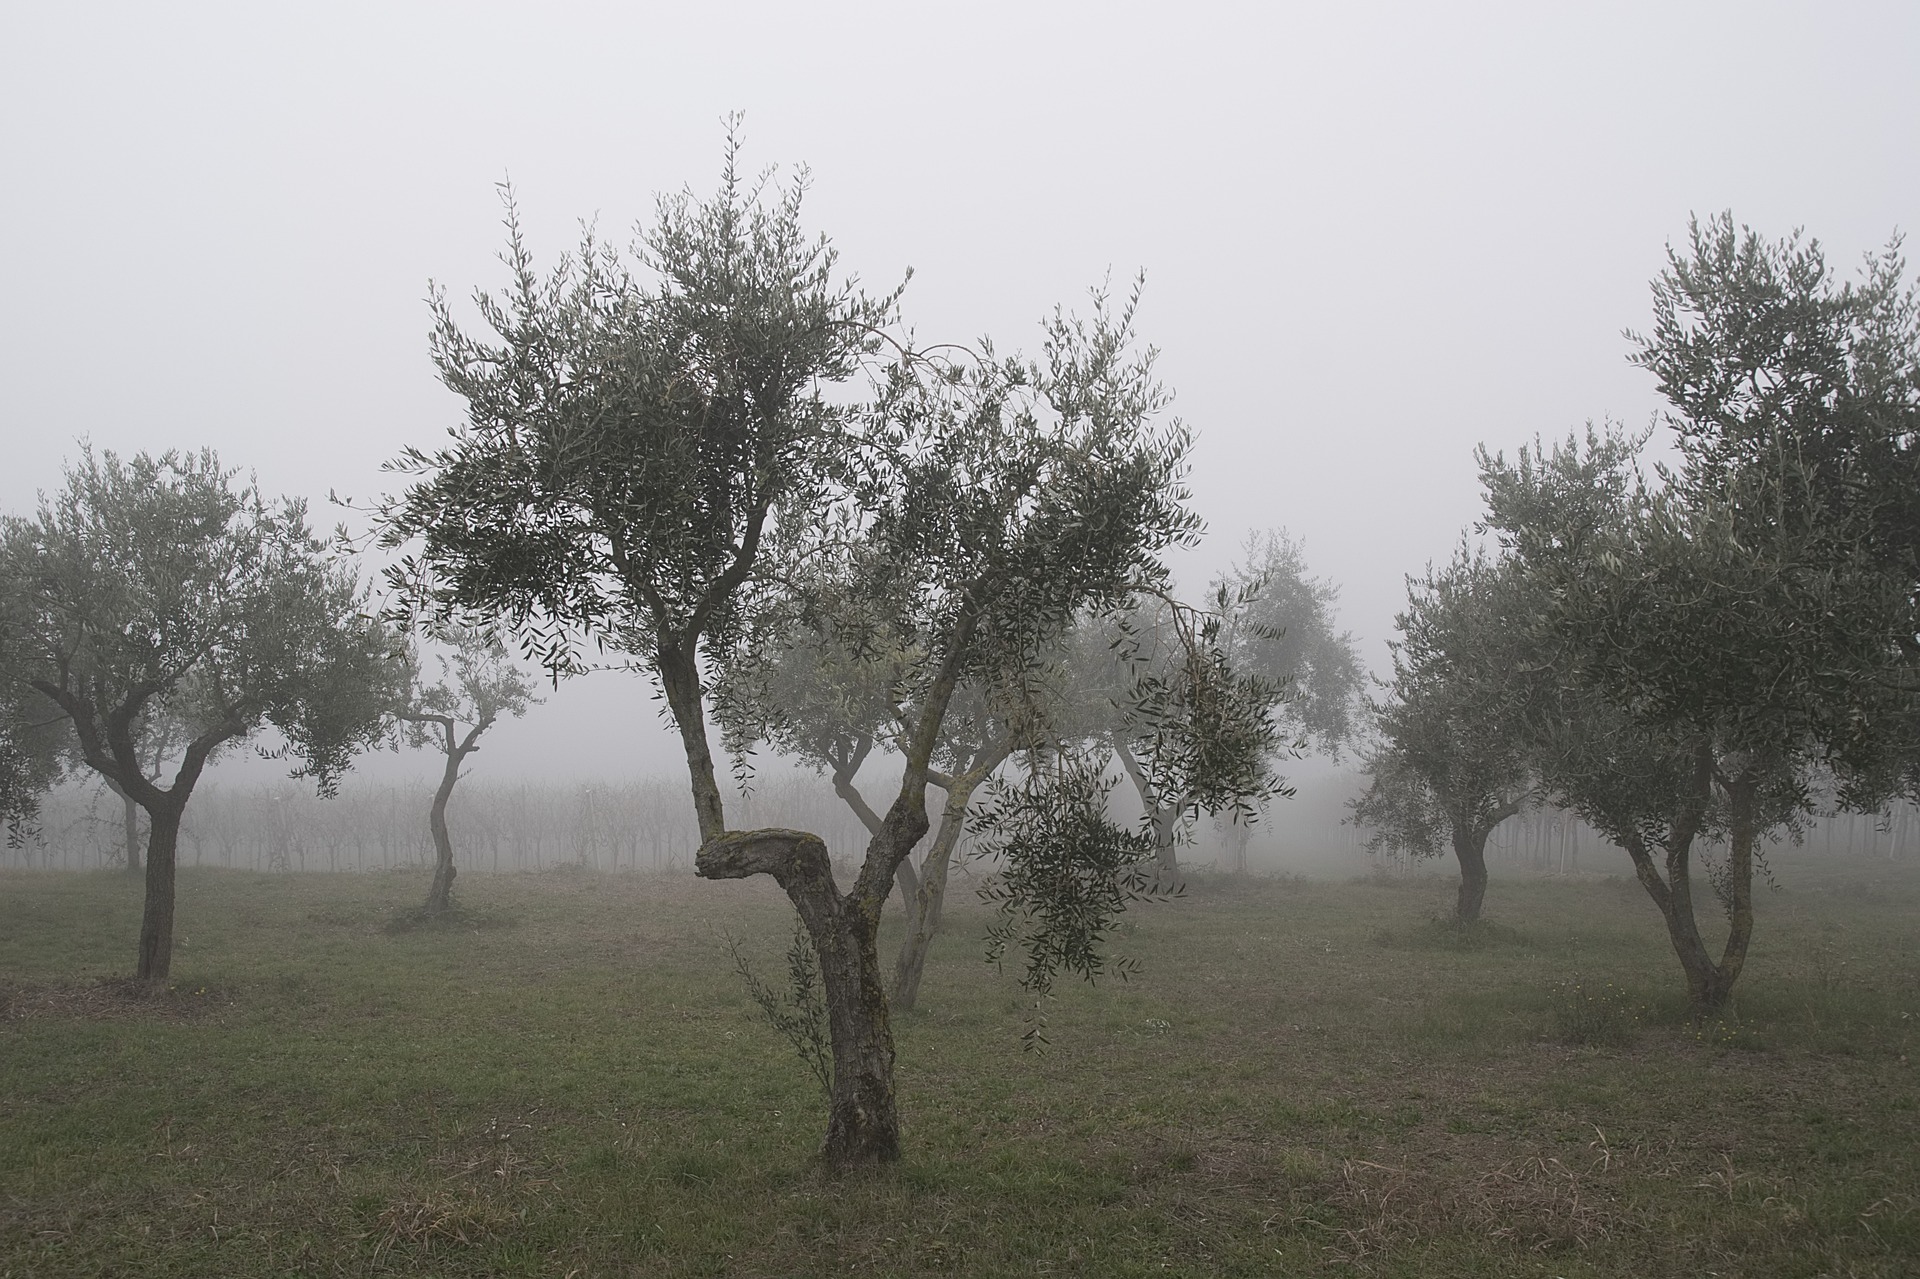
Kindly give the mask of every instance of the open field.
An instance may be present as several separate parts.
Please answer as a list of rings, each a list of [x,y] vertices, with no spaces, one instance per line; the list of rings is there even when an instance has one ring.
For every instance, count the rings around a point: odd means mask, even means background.
[[[1466,934],[1429,922],[1449,898],[1445,881],[1201,880],[1187,900],[1137,910],[1116,945],[1144,965],[1133,983],[1066,988],[1051,1010],[1047,1054],[1023,1054],[1018,987],[980,962],[981,907],[957,900],[915,1013],[898,1020],[908,1159],[887,1174],[830,1182],[810,1162],[822,1128],[816,1084],[753,1010],[721,947],[731,930],[775,977],[791,916],[771,885],[705,884],[686,876],[568,872],[464,878],[457,923],[408,927],[424,876],[183,872],[173,991],[141,1003],[107,978],[130,969],[140,889],[118,873],[0,872],[0,1276],[926,1274],[1025,1275],[1896,1276],[1920,1270],[1920,872],[1909,864],[1781,858],[1732,1018],[1697,1029],[1682,1018],[1678,971],[1649,902],[1630,880],[1495,878],[1487,927]]]

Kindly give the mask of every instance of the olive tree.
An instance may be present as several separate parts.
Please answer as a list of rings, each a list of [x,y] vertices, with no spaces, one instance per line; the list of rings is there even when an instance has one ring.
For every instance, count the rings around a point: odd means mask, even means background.
[[[1797,233],[1772,242],[1724,214],[1691,225],[1685,248],[1669,247],[1667,268],[1653,281],[1654,325],[1647,334],[1631,334],[1633,362],[1653,374],[1671,408],[1663,417],[1681,456],[1663,499],[1714,525],[1725,557],[1745,557],[1774,595],[1753,641],[1775,642],[1769,697],[1786,696],[1792,718],[1857,788],[1854,800],[1874,802],[1872,779],[1903,767],[1914,774],[1913,695],[1920,687],[1920,410],[1920,293],[1906,281],[1899,237],[1867,258],[1857,280],[1839,281],[1818,242]]]
[[[580,667],[576,639],[618,651],[653,675],[682,737],[702,841],[695,868],[709,879],[771,874],[794,902],[819,961],[830,1029],[832,1076],[825,1158],[841,1167],[898,1157],[892,1035],[875,939],[897,869],[930,826],[926,794],[950,710],[963,686],[1009,679],[1080,610],[1117,605],[1135,586],[1164,577],[1157,554],[1195,529],[1180,481],[1189,436],[1154,419],[1165,400],[1131,343],[1131,309],[1082,322],[1056,315],[1039,360],[969,359],[942,365],[911,354],[878,371],[876,358],[894,299],[870,299],[838,274],[830,245],[800,230],[801,189],[742,184],[731,151],[717,196],[667,198],[627,259],[591,243],[541,278],[510,217],[508,294],[477,301],[489,338],[469,337],[440,297],[434,351],[443,379],[469,404],[448,446],[401,461],[419,479],[386,507],[388,544],[420,543],[395,574],[424,601],[503,616],[557,673]],[[813,576],[844,583],[852,606],[839,620],[908,639],[907,712],[895,732],[903,773],[850,887],[838,885],[823,841],[803,831],[729,831],[708,735],[707,688],[765,606]],[[883,381],[870,403],[829,391],[866,367]]]
[[[354,576],[307,527],[303,502],[266,500],[253,482],[239,484],[211,451],[120,457],[87,449],[66,474],[67,485],[31,518],[8,518],[0,532],[0,567],[8,595],[10,696],[31,715],[57,715],[71,728],[81,761],[146,810],[149,826],[137,977],[164,983],[171,961],[177,840],[184,809],[208,762],[223,749],[272,727],[285,739],[269,754],[294,761],[292,772],[330,793],[355,752],[379,738],[395,671],[390,638],[369,615]],[[165,720],[178,726],[181,746],[170,778],[152,772],[142,750],[141,726]]]
[[[1384,697],[1373,704],[1376,740],[1363,754],[1369,785],[1352,803],[1353,820],[1369,830],[1369,848],[1394,848],[1415,856],[1436,854],[1444,836],[1461,868],[1454,918],[1464,925],[1480,918],[1487,886],[1485,846],[1491,831],[1529,802],[1535,780],[1521,726],[1530,689],[1524,597],[1511,565],[1463,545],[1445,567],[1409,581],[1409,607],[1395,619],[1400,636],[1393,644],[1393,674]]]
[[[435,867],[424,909],[427,915],[441,915],[452,907],[452,885],[457,874],[452,838],[445,813],[467,759],[479,748],[480,740],[502,715],[520,718],[538,699],[528,675],[516,665],[499,637],[482,628],[451,626],[438,628],[438,636],[451,651],[435,654],[441,678],[429,684],[422,676],[418,654],[410,656],[408,689],[391,714],[409,727],[406,736],[411,746],[438,750],[444,758],[442,774],[429,805],[428,823],[435,850]]]
[[[1248,651],[1248,634],[1262,631],[1246,614],[1257,584],[1216,582],[1208,607],[1194,607],[1164,592],[1143,595],[1125,610],[1089,620],[1075,637],[1068,654],[1070,711],[1056,735],[1112,752],[1141,805],[1143,825],[1151,835],[1157,883],[1167,888],[1181,881],[1178,848],[1194,817],[1212,811],[1239,828],[1248,827],[1268,800],[1293,793],[1274,770],[1275,760],[1300,748],[1288,730],[1293,676],[1254,665],[1260,654]]]
[[[1742,968],[1753,930],[1752,875],[1761,840],[1805,811],[1815,770],[1834,769],[1845,801],[1869,807],[1915,775],[1920,611],[1920,313],[1895,242],[1868,260],[1858,282],[1837,282],[1818,243],[1797,234],[1770,242],[1724,215],[1694,224],[1653,284],[1654,328],[1633,340],[1632,360],[1658,378],[1680,463],[1629,474],[1634,442],[1595,433],[1548,451],[1537,445],[1510,464],[1482,456],[1491,527],[1520,558],[1541,589],[1543,624],[1571,671],[1583,722],[1572,749],[1549,752],[1557,788],[1628,849],[1640,878],[1666,918],[1697,1013],[1723,1007]],[[1702,946],[1691,906],[1688,850],[1694,838],[1719,826],[1729,860],[1716,885],[1728,912],[1728,938],[1717,961]]]
[[[1292,755],[1312,749],[1335,757],[1355,739],[1364,705],[1365,676],[1352,633],[1337,629],[1338,584],[1310,573],[1303,540],[1289,536],[1285,528],[1248,532],[1239,559],[1214,581],[1214,598],[1233,603],[1224,620],[1222,641],[1231,662],[1285,689],[1273,708],[1278,732]],[[1227,830],[1236,869],[1245,870],[1251,825],[1228,817]]]

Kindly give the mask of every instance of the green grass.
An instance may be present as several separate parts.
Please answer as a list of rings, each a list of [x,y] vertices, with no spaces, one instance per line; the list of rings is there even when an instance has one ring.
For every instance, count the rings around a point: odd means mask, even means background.
[[[896,1170],[832,1181],[812,1161],[822,1125],[818,1088],[784,1043],[760,1023],[721,946],[730,930],[776,975],[791,916],[771,885],[577,873],[462,878],[462,912],[446,922],[413,917],[424,877],[183,873],[173,991],[143,1002],[111,979],[131,967],[139,889],[118,875],[0,873],[0,1276],[933,1274],[1028,1275],[1895,1276],[1920,1272],[1920,1086],[1912,1060],[1920,1017],[1920,873],[1897,866],[1798,861],[1779,867],[1786,889],[1763,897],[1755,954],[1728,1019],[1692,1026],[1656,913],[1630,880],[1496,880],[1481,928],[1429,923],[1451,897],[1445,882],[1202,881],[1184,901],[1138,909],[1115,942],[1144,965],[1135,982],[1066,989],[1049,1009],[1045,1056],[1020,1051],[1026,1000],[979,958],[985,912],[957,902],[916,1010],[897,1023],[908,1157]]]

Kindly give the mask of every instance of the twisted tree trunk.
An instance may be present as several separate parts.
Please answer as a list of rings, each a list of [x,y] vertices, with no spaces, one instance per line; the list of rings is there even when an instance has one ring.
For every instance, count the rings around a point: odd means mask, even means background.
[[[836,1170],[899,1159],[900,1152],[899,1120],[894,1085],[895,1052],[877,950],[878,906],[859,890],[843,895],[837,890],[825,843],[816,835],[795,830],[767,829],[727,833],[706,842],[696,857],[697,874],[712,879],[744,878],[763,873],[773,876],[797,908],[814,946],[826,999],[833,1063],[824,1161]]]
[[[1485,814],[1468,811],[1449,814],[1451,842],[1462,875],[1456,898],[1455,922],[1464,925],[1477,922],[1481,917],[1488,881],[1485,847],[1493,827],[1519,811],[1518,803],[1502,803]]]
[[[1692,803],[1678,814],[1667,840],[1665,877],[1655,863],[1652,850],[1640,837],[1630,837],[1625,844],[1637,877],[1663,916],[1673,948],[1683,970],[1691,1013],[1697,1021],[1722,1011],[1743,968],[1753,928],[1752,873],[1753,850],[1758,834],[1756,811],[1759,783],[1757,772],[1747,767],[1725,783],[1729,804],[1729,933],[1719,961],[1714,960],[1699,928],[1692,895],[1690,847],[1705,823],[1713,783],[1711,748],[1704,743],[1697,749]]]
[[[435,869],[424,909],[430,915],[442,914],[452,908],[451,890],[457,874],[453,858],[453,849],[445,811],[459,776],[460,755],[449,752],[441,780],[434,795],[429,814],[429,826],[436,853]]]

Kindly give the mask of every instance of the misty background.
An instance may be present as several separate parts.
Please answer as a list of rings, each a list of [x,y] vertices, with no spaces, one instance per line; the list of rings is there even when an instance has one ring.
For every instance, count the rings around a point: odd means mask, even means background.
[[[576,246],[583,219],[621,245],[661,191],[711,189],[728,112],[745,112],[746,165],[811,169],[808,224],[832,237],[847,264],[880,290],[913,271],[903,306],[920,339],[1034,347],[1043,314],[1146,271],[1141,329],[1198,440],[1192,482],[1209,537],[1176,563],[1190,594],[1228,563],[1249,531],[1285,527],[1342,593],[1341,619],[1380,671],[1407,575],[1444,556],[1480,510],[1472,447],[1507,448],[1604,418],[1642,426],[1658,411],[1651,377],[1627,365],[1621,331],[1648,321],[1648,283],[1693,213],[1731,212],[1769,237],[1804,226],[1843,268],[1920,219],[1920,9],[1902,4],[1714,4],[1570,6],[977,4],[970,7],[338,4],[301,11],[261,6],[14,5],[0,15],[0,510],[29,513],[83,439],[122,453],[208,446],[273,492],[307,496],[316,526],[366,521],[326,502],[331,490],[365,504],[400,484],[378,468],[408,445],[432,446],[462,415],[427,360],[429,281],[459,297],[504,283],[499,182],[510,177],[542,265]],[[476,783],[496,787],[683,778],[684,766],[641,676],[602,673],[546,692],[547,703],[493,729],[474,763]],[[1337,821],[1343,782],[1335,765],[1299,763],[1300,800],[1275,808],[1275,830]],[[437,756],[411,752],[363,759],[355,775],[385,785],[437,774]],[[212,780],[230,790],[280,775],[243,749]]]

